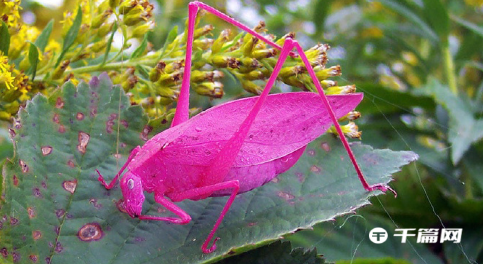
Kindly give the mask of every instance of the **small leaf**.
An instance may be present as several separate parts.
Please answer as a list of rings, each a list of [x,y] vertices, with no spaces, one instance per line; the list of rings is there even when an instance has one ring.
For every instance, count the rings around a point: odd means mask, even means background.
[[[316,249],[312,249],[308,250],[300,247],[292,249],[291,243],[287,241],[277,241],[270,244],[241,254],[236,256],[225,259],[221,261],[216,264],[231,264],[254,263],[266,263],[289,264],[297,263],[298,264],[308,263],[318,264],[322,264],[326,263],[324,259],[318,255]]]
[[[315,26],[316,30],[316,34],[321,34],[324,30],[325,21],[328,15],[331,8],[331,6],[334,1],[332,0],[317,0],[313,11],[313,15],[312,20]]]
[[[1,25],[0,32],[0,52],[2,52],[4,56],[8,56],[8,52],[10,44],[10,35],[8,29],[8,27],[3,20]]]
[[[103,65],[105,64],[107,59],[109,55],[110,50],[112,45],[113,39],[118,27],[118,26],[117,22],[115,22],[112,29],[112,32],[107,43],[106,49],[103,61],[101,65]]]
[[[34,43],[30,43],[29,54],[29,61],[31,66],[28,72],[32,74],[32,80],[31,78],[32,82],[35,78],[37,67],[39,60],[39,53],[38,49]]]
[[[447,45],[448,41],[448,37],[450,29],[450,25],[449,16],[446,8],[440,0],[423,0],[424,5],[423,9],[423,13],[426,17],[432,29],[438,34],[439,38],[444,45]]]
[[[461,159],[465,153],[473,143],[479,141],[483,136],[483,119],[475,119],[474,114],[471,108],[471,105],[453,94],[448,87],[442,84],[434,78],[431,78],[421,92],[433,96],[436,102],[442,105],[448,112],[450,117],[449,126],[449,134],[448,139],[452,144],[452,148],[451,156],[453,164],[457,164]]]
[[[451,18],[454,21],[466,28],[472,31],[482,37],[483,37],[483,27],[481,27],[469,21],[459,17],[452,15]]]
[[[407,19],[412,22],[417,26],[426,34],[428,39],[435,43],[439,43],[439,37],[426,22],[422,19],[414,12],[400,3],[399,1],[389,0],[382,0],[381,2],[382,4],[398,13]]]
[[[63,58],[65,54],[72,45],[77,37],[82,21],[82,10],[80,6],[79,5],[77,14],[71,27],[67,33],[65,37],[63,45],[63,49],[56,63],[55,68],[59,65]]]
[[[144,79],[149,80],[149,71],[145,68],[147,67],[140,65],[142,64],[139,64],[135,66],[136,70],[141,74]]]
[[[166,51],[167,46],[175,40],[178,34],[178,26],[174,26],[170,31],[168,34],[167,38],[163,46],[162,51],[159,58],[162,58]]]
[[[54,22],[55,21],[51,20],[50,21],[38,37],[35,42],[35,44],[41,52],[44,52],[44,50],[48,43],[48,41],[52,31]]]
[[[147,35],[145,35],[142,42],[141,43],[133,53],[132,52],[131,59],[139,58],[138,57],[142,56],[147,47],[148,42],[147,39]]]

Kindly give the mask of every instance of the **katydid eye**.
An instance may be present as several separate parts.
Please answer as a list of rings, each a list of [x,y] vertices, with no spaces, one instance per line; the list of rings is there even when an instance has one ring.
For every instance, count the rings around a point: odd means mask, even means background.
[[[131,179],[129,179],[127,183],[128,187],[128,189],[132,190],[134,187],[134,181]]]

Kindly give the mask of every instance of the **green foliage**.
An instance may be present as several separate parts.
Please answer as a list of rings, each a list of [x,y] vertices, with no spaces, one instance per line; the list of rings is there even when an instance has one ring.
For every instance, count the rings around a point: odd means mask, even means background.
[[[368,203],[368,198],[381,192],[368,193],[362,187],[340,141],[329,134],[310,143],[306,152],[294,167],[271,182],[250,192],[238,195],[217,233],[221,239],[215,252],[207,255],[201,253],[201,244],[209,233],[226,201],[226,197],[211,198],[199,201],[184,201],[177,204],[191,215],[192,222],[184,226],[133,219],[118,209],[117,202],[122,196],[118,187],[108,192],[97,180],[96,167],[106,175],[115,175],[133,146],[142,144],[142,138],[146,138],[146,120],[139,106],[130,106],[127,98],[119,87],[113,87],[105,75],[91,80],[90,85],[82,83],[76,88],[70,83],[48,98],[38,95],[21,111],[14,128],[15,157],[5,164],[3,176],[6,181],[5,196],[0,213],[3,217],[0,235],[9,259],[25,259],[32,255],[42,260],[49,258],[52,263],[74,263],[95,262],[107,263],[146,262],[167,263],[177,262],[188,263],[213,262],[261,246],[278,239],[284,235],[351,212]],[[353,144],[353,149],[369,182],[389,182],[391,174],[418,157],[414,153],[405,151],[375,150],[363,144]],[[155,203],[152,196],[148,196],[144,209],[144,215],[169,215],[163,208]],[[308,255],[297,251],[290,255],[297,258],[313,256],[314,252]]]

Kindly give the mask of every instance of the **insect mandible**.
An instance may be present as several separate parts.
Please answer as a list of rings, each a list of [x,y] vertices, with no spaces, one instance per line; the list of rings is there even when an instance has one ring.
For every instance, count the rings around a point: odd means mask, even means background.
[[[363,175],[337,120],[355,108],[364,97],[360,93],[344,95],[326,96],[302,48],[297,41],[287,37],[282,47],[225,14],[201,2],[194,1],[189,4],[188,30],[185,66],[176,112],[170,128],[154,136],[141,147],[136,147],[131,153],[126,162],[108,185],[98,170],[99,180],[108,190],[112,188],[120,175],[127,169],[120,182],[126,211],[131,217],[146,220],[166,221],[177,224],[188,224],[191,220],[190,215],[173,203],[187,199],[198,200],[214,196],[230,196],[208,237],[202,245],[202,252],[211,254],[216,248],[217,238],[209,245],[218,227],[237,195],[263,185],[279,174],[291,168],[301,156],[307,144],[322,135],[333,123],[366,191],[380,190],[384,192],[391,189],[383,184],[368,185]],[[260,96],[232,101],[212,108],[189,119],[189,85],[195,22],[196,16],[200,8],[205,10],[253,35],[280,51],[280,56],[266,85]],[[269,94],[287,56],[300,56],[305,65],[318,93],[305,92]],[[165,217],[141,215],[142,205],[145,198],[143,191],[154,192],[155,201],[179,217]],[[291,51],[295,48],[298,54]]]

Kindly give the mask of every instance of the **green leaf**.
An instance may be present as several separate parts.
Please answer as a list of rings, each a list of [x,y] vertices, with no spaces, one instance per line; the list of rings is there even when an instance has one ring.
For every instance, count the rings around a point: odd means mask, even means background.
[[[109,55],[110,50],[112,45],[113,39],[118,27],[118,23],[117,25],[116,21],[113,25],[112,32],[107,43],[106,50],[103,61],[101,65],[103,65],[105,64],[107,59]]]
[[[416,25],[419,29],[423,31],[427,38],[431,40],[432,42],[437,43],[439,42],[439,38],[438,36],[428,24],[417,14],[408,8],[403,5],[398,1],[392,0],[381,0],[380,2],[387,7],[398,13]]]
[[[471,22],[453,15],[452,14],[451,19],[454,21],[468,29],[482,37],[483,37],[483,27],[481,27]]]
[[[421,92],[434,97],[435,101],[445,107],[448,112],[450,117],[449,126],[449,133],[448,138],[450,143],[452,143],[451,153],[451,157],[453,164],[457,164],[461,159],[465,153],[473,143],[479,141],[483,136],[483,119],[475,119],[474,114],[469,103],[465,101],[451,92],[448,87],[442,84],[437,80],[431,77],[427,84]]]
[[[48,43],[49,38],[51,34],[53,27],[54,20],[52,19],[46,26],[39,36],[37,38],[35,42],[35,45],[39,48],[41,52],[44,52],[44,50]]]
[[[292,249],[291,243],[287,241],[281,242],[282,241],[278,241],[245,253],[243,253],[237,256],[231,257],[216,263],[219,264],[232,264],[255,263],[263,263],[292,264],[294,263],[301,264],[305,263],[322,264],[326,263],[323,258],[319,257],[316,249],[308,250],[301,248]]]
[[[39,60],[39,53],[38,49],[34,43],[30,43],[30,46],[28,56],[30,64],[31,65],[29,70],[27,71],[32,74],[32,76],[31,80],[33,81],[35,78],[37,67]]]
[[[315,6],[313,12],[312,20],[315,26],[316,30],[316,34],[319,34],[325,31],[324,30],[325,21],[328,15],[331,8],[332,4],[335,1],[331,0],[318,0],[315,4]]]
[[[168,44],[172,43],[176,38],[178,34],[178,26],[174,26],[170,31],[168,34],[167,38],[163,46],[162,51],[159,58],[161,59],[165,53],[167,48]]]
[[[56,63],[55,68],[59,65],[63,58],[65,54],[73,44],[74,43],[79,31],[82,21],[82,10],[80,6],[78,8],[77,14],[70,29],[68,31],[64,39],[63,48],[63,49]]]
[[[146,68],[146,67],[140,64],[139,64],[135,66],[136,69],[139,73],[144,79],[149,80],[149,72]]]
[[[8,56],[8,52],[10,44],[10,35],[8,30],[8,26],[6,25],[4,21],[3,20],[1,25],[0,32],[0,52],[1,52],[5,55],[3,56]]]
[[[186,200],[176,204],[191,215],[192,221],[186,225],[176,225],[163,222],[133,219],[118,210],[116,203],[122,195],[118,187],[108,191],[98,182],[95,169],[99,169],[107,178],[112,178],[126,159],[129,152],[146,137],[146,120],[139,106],[130,106],[129,100],[119,87],[112,87],[106,74],[88,84],[82,83],[76,89],[70,82],[49,98],[37,96],[19,113],[19,123],[15,128],[15,157],[4,166],[3,175],[6,181],[4,202],[0,211],[0,216],[6,216],[0,233],[11,260],[12,254],[24,260],[33,254],[42,260],[48,258],[55,263],[196,263],[217,261],[278,240],[281,236],[348,213],[368,203],[368,198],[382,192],[365,192],[340,141],[331,135],[321,137],[310,144],[301,159],[288,171],[260,188],[237,196],[216,234],[221,239],[217,243],[217,250],[211,254],[201,254],[201,245],[208,235],[228,198],[218,197],[196,201]],[[415,160],[418,156],[411,152],[393,152],[389,150],[376,150],[361,144],[351,144],[369,183],[388,183],[391,179],[391,174],[407,163]],[[143,215],[171,215],[155,202],[152,194],[146,194]],[[98,240],[85,242],[86,236]],[[119,140],[116,132],[119,127]],[[119,126],[119,108],[121,121]]]
[[[432,29],[438,34],[439,38],[444,45],[447,45],[448,41],[448,37],[450,30],[450,23],[449,16],[448,12],[446,8],[440,0],[423,0],[424,5],[423,9],[423,13],[426,17]]]
[[[304,230],[287,238],[296,246],[315,246],[319,252],[324,252],[324,257],[329,261],[334,261],[337,263],[357,263],[361,264],[365,263],[384,264],[419,264],[428,263],[437,264],[442,262],[423,245],[416,243],[415,238],[408,238],[411,244],[405,243],[401,243],[401,238],[394,236],[396,227],[393,222],[376,215],[366,214],[364,216],[358,215],[352,215],[339,219],[334,223],[327,222],[318,225],[312,230]],[[388,240],[381,244],[375,244],[369,240],[369,232],[376,227],[380,227],[385,229],[388,233]],[[352,260],[352,256],[357,256],[357,261]]]
[[[147,47],[148,42],[147,39],[147,35],[145,35],[142,42],[141,43],[139,47],[132,53],[131,58],[132,59],[138,58],[138,57],[142,56],[142,55]]]

